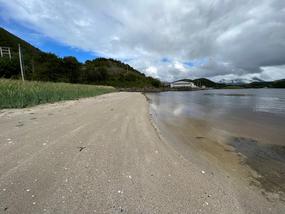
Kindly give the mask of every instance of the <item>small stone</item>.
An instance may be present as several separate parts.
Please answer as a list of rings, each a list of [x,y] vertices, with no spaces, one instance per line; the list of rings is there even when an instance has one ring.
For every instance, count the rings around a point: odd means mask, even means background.
[[[203,174],[207,173],[203,170],[200,172]]]
[[[45,146],[48,144],[46,143],[41,144],[44,146]]]
[[[132,176],[129,175],[129,177],[128,175],[129,179],[132,179]]]
[[[32,195],[32,198],[36,197],[34,196],[36,195]]]
[[[28,192],[30,192],[30,189],[25,190]]]
[[[4,191],[6,191],[5,187],[3,190]]]
[[[37,203],[35,202],[31,203],[34,205]]]

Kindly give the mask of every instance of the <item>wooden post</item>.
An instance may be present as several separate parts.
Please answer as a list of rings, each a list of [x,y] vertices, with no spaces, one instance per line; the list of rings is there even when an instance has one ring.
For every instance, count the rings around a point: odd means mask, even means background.
[[[20,65],[21,73],[22,81],[24,82],[25,81],[24,76],[23,66],[22,61],[21,47],[19,43],[18,45],[19,49],[19,57]]]
[[[10,48],[8,48],[8,52],[10,60],[11,60],[12,56],[11,58],[11,52]]]

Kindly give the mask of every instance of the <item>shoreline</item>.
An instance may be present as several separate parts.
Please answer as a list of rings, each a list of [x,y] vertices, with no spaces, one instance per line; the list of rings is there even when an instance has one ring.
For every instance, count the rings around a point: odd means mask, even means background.
[[[147,99],[140,93],[119,92],[103,95],[96,97],[43,105],[30,108],[5,110],[0,116],[0,211],[7,210],[11,213],[40,213],[44,211],[48,213],[91,213],[95,211],[99,213],[217,213],[279,213],[285,208],[283,204],[270,202],[253,190],[236,182],[233,177],[228,177],[224,170],[215,167],[199,153],[195,155],[196,160],[187,158],[169,142],[165,141],[163,135],[153,124]]]
[[[283,181],[282,177],[278,178],[274,173],[273,168],[271,174],[267,174],[269,169],[267,164],[265,167],[257,165],[257,161],[254,160],[247,156],[254,150],[260,152],[261,161],[269,160],[270,155],[277,154],[278,150],[281,150],[279,156],[284,148],[285,147],[276,148],[278,145],[265,145],[248,137],[248,138],[241,135],[234,135],[233,133],[227,132],[218,128],[213,129],[214,125],[206,121],[191,118],[180,120],[160,118],[156,115],[155,109],[152,105],[152,99],[145,95],[149,104],[151,120],[162,139],[170,144],[175,149],[187,159],[196,163],[208,166],[205,162],[210,161],[211,163],[211,167],[223,170],[227,177],[232,177],[239,185],[246,186],[257,192],[269,201],[279,203],[284,203],[285,195],[281,186],[283,185]],[[274,170],[281,170],[282,165],[277,162],[273,164],[272,162]],[[200,162],[196,161],[200,158]],[[165,114],[164,117],[168,118]]]

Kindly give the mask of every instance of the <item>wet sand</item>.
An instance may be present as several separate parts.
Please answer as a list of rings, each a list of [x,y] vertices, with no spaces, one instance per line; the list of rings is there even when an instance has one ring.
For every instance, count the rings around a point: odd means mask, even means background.
[[[149,115],[149,106],[144,96],[139,93],[114,93],[92,98],[45,105],[19,110],[2,110],[0,114],[0,213],[19,213],[23,214],[40,213],[218,213],[283,213],[285,206],[279,200],[269,201],[261,194],[256,186],[250,186],[217,164],[221,157],[212,156],[201,150],[195,150],[175,142],[173,135],[166,139],[164,134],[154,126]],[[206,129],[199,122],[192,127],[198,132],[192,137],[198,142],[205,140],[200,132]],[[239,170],[238,165],[227,164],[234,166],[231,170]],[[220,152],[221,155],[231,154],[228,152]],[[180,150],[176,145],[182,145]]]
[[[266,120],[260,121],[252,119],[253,115],[249,118],[245,125],[245,120],[239,119],[238,115],[234,115],[235,120],[224,119],[219,121],[212,119],[210,113],[209,121],[201,117],[192,117],[182,112],[179,104],[173,102],[176,98],[168,94],[164,95],[158,95],[148,94],[151,105],[152,114],[155,122],[162,134],[169,143],[186,158],[195,163],[208,165],[211,161],[211,166],[223,169],[239,182],[241,182],[240,186],[241,190],[245,186],[255,189],[269,201],[273,203],[285,203],[285,158],[284,133],[281,133],[282,128],[264,124],[264,121],[269,121],[271,118],[266,115]],[[234,96],[246,96],[237,93]],[[271,124],[278,125],[278,120]],[[234,95],[228,94],[225,96],[232,96]],[[195,108],[195,105],[188,108]],[[219,94],[212,96],[222,96]],[[267,130],[263,133],[261,130]]]
[[[161,121],[156,122],[161,132],[165,137],[165,140],[172,144],[184,157],[198,164],[202,164],[199,160],[205,159],[204,163],[210,161],[214,167],[222,168],[232,176],[244,183],[241,185],[252,185],[257,187],[259,192],[269,201],[281,201],[285,202],[285,170],[285,146],[264,144],[250,138],[239,136],[234,137],[229,133],[216,129],[210,128],[208,123],[205,121],[198,121],[193,119],[184,122],[171,120],[171,122]]]

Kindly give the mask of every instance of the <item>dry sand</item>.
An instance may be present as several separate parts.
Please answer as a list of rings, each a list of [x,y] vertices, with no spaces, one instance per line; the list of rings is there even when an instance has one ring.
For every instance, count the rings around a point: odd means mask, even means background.
[[[212,159],[205,158],[202,154],[196,154],[197,162],[186,158],[156,131],[150,119],[148,104],[144,96],[139,93],[113,93],[98,97],[45,105],[19,110],[2,110],[0,114],[0,213],[96,213],[281,213],[285,210],[284,204],[280,202],[270,202],[253,187],[242,183],[222,169],[211,163]]]

